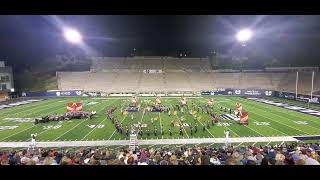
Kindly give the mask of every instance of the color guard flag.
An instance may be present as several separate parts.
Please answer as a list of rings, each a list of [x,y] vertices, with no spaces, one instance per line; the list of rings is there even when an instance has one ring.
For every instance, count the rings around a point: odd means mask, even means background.
[[[132,96],[131,99],[132,104],[133,103],[137,103],[137,97],[136,96]]]
[[[213,105],[214,103],[214,99],[213,98],[209,98],[208,101],[208,105]]]
[[[76,102],[71,102],[67,103],[67,111],[70,112],[78,111],[82,111],[82,103],[78,102],[74,103]]]
[[[157,96],[156,101],[157,104],[161,104],[161,97],[159,96]]]
[[[181,97],[181,104],[184,105],[187,103],[186,97]]]
[[[241,116],[240,117],[240,124],[248,124],[248,112],[242,112]]]
[[[236,105],[236,110],[241,113],[242,109],[242,106],[238,101]]]

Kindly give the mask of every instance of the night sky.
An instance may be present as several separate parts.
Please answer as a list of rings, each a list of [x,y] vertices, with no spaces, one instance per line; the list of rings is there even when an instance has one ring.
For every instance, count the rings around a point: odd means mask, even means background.
[[[315,65],[319,67],[320,57],[320,16],[243,16],[207,16],[201,15],[191,16],[156,15],[142,16],[69,16],[56,16],[59,21],[76,28],[81,32],[87,45],[100,55],[107,56],[129,56],[133,48],[137,48],[137,53],[143,55],[157,55],[164,56],[177,54],[181,51],[187,51],[190,57],[203,57],[209,55],[209,52],[215,51],[219,53],[228,55],[247,54],[259,60],[271,59],[275,58],[290,65],[305,66]],[[79,48],[66,42],[61,33],[60,28],[52,16],[0,16],[0,59],[6,60],[7,64],[18,66],[27,64],[31,65],[40,61],[44,58],[70,52],[82,52]],[[245,27],[250,27],[255,34],[253,38],[244,49],[235,39],[236,32]]]

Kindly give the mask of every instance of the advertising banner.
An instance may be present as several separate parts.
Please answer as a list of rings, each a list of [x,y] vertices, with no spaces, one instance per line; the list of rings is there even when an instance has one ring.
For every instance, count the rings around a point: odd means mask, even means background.
[[[40,92],[23,92],[20,94],[24,97],[36,97],[47,96],[56,97],[73,96],[82,96],[82,91],[80,90],[71,90],[69,91],[50,91],[44,92],[46,91]]]
[[[320,104],[320,96],[314,96],[313,95],[312,100],[310,95],[297,94],[297,98],[295,98],[296,96],[296,94],[294,93],[278,91],[275,91],[274,94],[275,98],[276,97],[287,99],[295,100],[304,102],[308,103],[309,102],[315,104]]]

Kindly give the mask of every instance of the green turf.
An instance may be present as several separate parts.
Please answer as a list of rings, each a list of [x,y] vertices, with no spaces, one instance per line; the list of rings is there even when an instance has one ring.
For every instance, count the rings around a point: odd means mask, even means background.
[[[149,137],[144,130],[143,136],[138,136],[139,139],[157,139],[180,138],[218,138],[224,137],[224,131],[229,129],[231,137],[254,137],[312,135],[320,135],[320,118],[313,116],[258,102],[240,97],[224,96],[214,96],[216,103],[214,107],[215,111],[221,113],[219,107],[221,106],[234,109],[237,102],[242,103],[244,111],[249,111],[249,125],[245,126],[238,124],[238,122],[230,120],[224,120],[212,127],[203,131],[203,127],[209,119],[209,116],[205,113],[198,112],[198,116],[202,116],[200,120],[194,119],[186,109],[184,113],[179,112],[175,115],[170,116],[166,113],[158,113],[146,111],[144,106],[141,107],[141,111],[136,113],[130,113],[125,116],[120,113],[120,107],[115,112],[116,117],[125,126],[130,127],[132,123],[136,123],[140,122],[147,125],[150,130]],[[47,100],[17,107],[0,110],[0,126],[19,126],[11,130],[0,130],[0,141],[30,141],[30,133],[38,133],[38,141],[93,140],[109,140],[130,139],[124,133],[122,134],[116,131],[114,126],[110,120],[106,118],[105,112],[107,108],[114,104],[118,106],[127,107],[131,97],[114,98],[104,98],[76,97],[66,98],[60,97],[58,98],[51,98]],[[97,104],[91,105],[84,105],[84,110],[90,111],[92,110],[97,111],[97,117],[89,120],[76,120],[57,122],[53,122],[35,125],[30,122],[16,122],[5,119],[8,118],[33,118],[54,113],[60,114],[66,112],[66,103],[75,101],[92,102],[97,102]],[[172,129],[172,136],[170,136],[168,131],[171,121],[179,122],[182,115],[188,124],[198,124],[198,130],[196,134],[193,130],[192,136],[189,127],[183,128],[183,135],[179,135],[179,127],[175,125]],[[179,102],[180,97],[162,97],[162,104],[168,107],[172,107]],[[206,105],[208,96],[198,97],[187,98],[189,104]],[[139,102],[142,100],[149,100],[154,101],[155,97],[139,97]],[[157,136],[152,132],[155,126],[158,130]],[[157,118],[152,125],[151,118]],[[302,121],[306,124],[297,124],[297,121]],[[134,120],[131,119],[131,114],[134,114]],[[297,105],[305,105],[297,101]],[[260,125],[263,123],[269,123],[269,125]],[[49,127],[53,127],[50,129],[44,129]],[[277,99],[279,102],[283,99]]]

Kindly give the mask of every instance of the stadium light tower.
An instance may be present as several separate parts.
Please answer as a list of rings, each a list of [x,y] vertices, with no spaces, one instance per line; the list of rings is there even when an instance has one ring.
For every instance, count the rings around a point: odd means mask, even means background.
[[[244,43],[248,41],[252,38],[252,34],[253,34],[251,30],[249,29],[244,29],[240,30],[237,34],[236,37],[239,42]]]
[[[77,44],[81,43],[82,39],[82,37],[79,31],[76,30],[72,28],[66,28],[64,31],[64,36],[66,40],[73,44]]]

